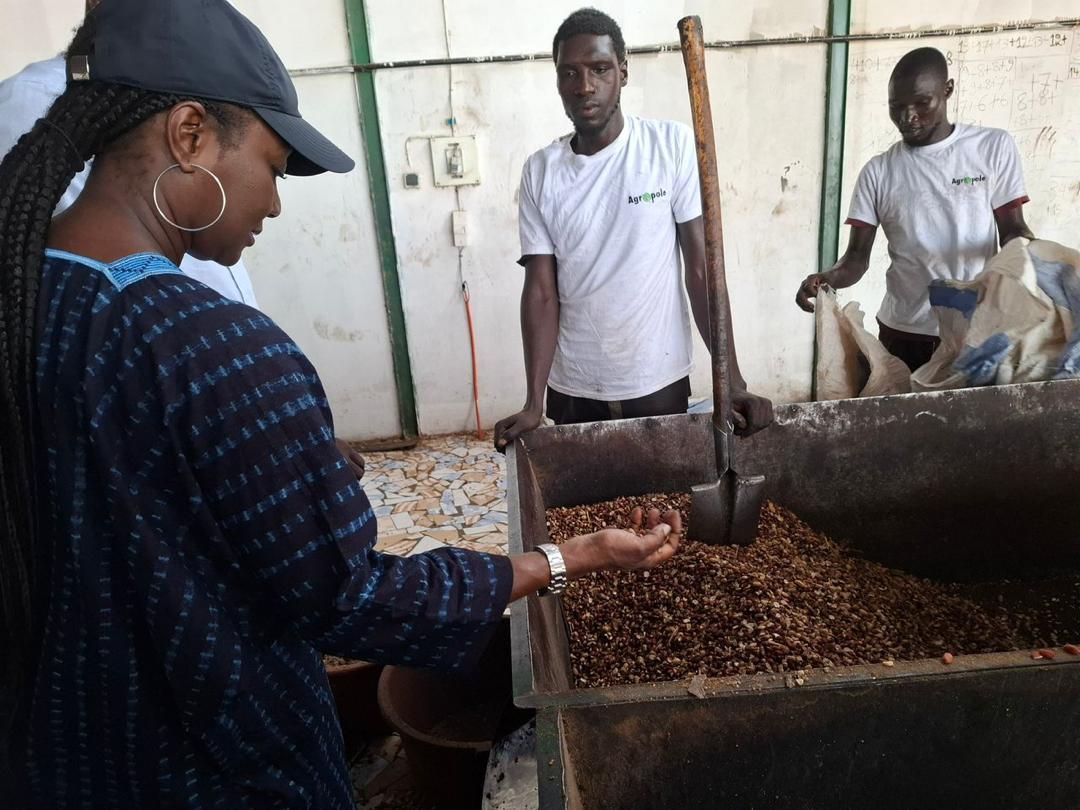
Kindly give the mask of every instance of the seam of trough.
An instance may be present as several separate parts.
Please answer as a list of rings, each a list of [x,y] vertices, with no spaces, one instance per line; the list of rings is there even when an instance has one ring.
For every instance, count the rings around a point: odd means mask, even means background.
[[[740,677],[750,678],[762,676],[729,676],[706,679],[704,698],[694,698],[687,692],[684,681],[665,682],[604,688],[572,690],[554,693],[540,693],[527,696],[519,705],[526,708],[600,708],[625,704],[720,699],[743,699],[749,696],[761,696],[792,691],[827,691],[851,694],[875,687],[944,678],[971,677],[1000,672],[1012,672],[1066,666],[1080,666],[1080,659],[1057,658],[1050,660],[1030,660],[1028,651],[1009,651],[958,656],[954,664],[946,665],[933,658],[906,663],[897,671],[878,664],[859,665],[851,668],[840,668],[828,674],[815,670],[805,670],[801,674],[807,681],[803,686],[788,687],[784,680],[795,673],[771,674],[757,683],[731,688],[710,685],[709,681],[727,681]]]

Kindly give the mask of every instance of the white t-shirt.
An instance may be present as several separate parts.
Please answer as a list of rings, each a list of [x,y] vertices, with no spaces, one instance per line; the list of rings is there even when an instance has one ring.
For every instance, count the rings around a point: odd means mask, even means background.
[[[649,120],[626,116],[623,130],[614,142],[590,157],[573,153],[569,134],[530,156],[523,169],[519,198],[519,223],[522,255],[555,255],[560,308],[557,344],[548,385],[567,395],[606,401],[626,400],[648,395],[686,376],[692,367],[690,321],[683,287],[676,225],[702,216],[694,139],[691,128],[677,122]]]
[[[49,108],[66,87],[66,71],[64,57],[54,58],[31,64],[15,75],[0,82],[0,160],[4,156]],[[202,282],[226,297],[257,308],[257,303],[251,282],[243,263],[239,261],[231,268],[185,255],[179,267],[187,275]],[[53,213],[59,214],[73,203],[83,189],[90,170],[90,162],[75,176]]]
[[[887,291],[877,317],[887,326],[910,333],[936,335],[939,329],[929,305],[928,286],[935,279],[971,280],[998,250],[998,234],[993,210],[1009,204],[1027,202],[1020,156],[1012,137],[1004,130],[957,124],[948,138],[929,146],[911,147],[901,141],[869,161],[860,172],[853,194],[848,221],[882,227],[887,238],[890,263],[886,278]]]

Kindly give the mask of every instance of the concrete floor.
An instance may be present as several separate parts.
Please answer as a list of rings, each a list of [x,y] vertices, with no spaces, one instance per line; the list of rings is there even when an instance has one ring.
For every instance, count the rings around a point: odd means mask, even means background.
[[[354,797],[358,810],[406,810],[428,810],[432,807],[413,786],[408,774],[405,754],[398,735],[392,734],[387,737],[373,738],[369,744],[350,764],[350,778],[353,785]]]

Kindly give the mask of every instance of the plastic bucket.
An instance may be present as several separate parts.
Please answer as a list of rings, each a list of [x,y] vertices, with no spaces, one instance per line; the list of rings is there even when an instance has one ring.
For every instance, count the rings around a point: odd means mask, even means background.
[[[378,687],[378,702],[387,721],[401,735],[411,778],[416,786],[434,803],[443,808],[473,808],[480,807],[488,753],[496,734],[503,726],[512,707],[512,693],[509,648],[509,623],[504,620],[475,670],[468,675],[450,675],[433,671],[391,666],[385,667]]]
[[[389,728],[379,708],[377,695],[380,676],[383,670],[381,665],[360,661],[339,665],[325,665],[330,686],[336,705],[345,745],[346,756],[350,761],[369,738],[387,733]]]

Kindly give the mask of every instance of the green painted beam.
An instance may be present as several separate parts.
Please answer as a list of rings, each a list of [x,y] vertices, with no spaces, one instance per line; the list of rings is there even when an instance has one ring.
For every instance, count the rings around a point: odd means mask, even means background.
[[[355,78],[378,243],[378,249],[390,338],[399,417],[403,437],[412,439],[419,435],[414,387],[400,285],[396,248],[392,227],[389,193],[373,74],[369,72],[355,72]],[[345,7],[352,60],[355,65],[372,62],[364,0],[345,0]]]
[[[818,271],[827,271],[839,258],[839,235],[842,207],[841,192],[843,176],[848,54],[848,41],[829,43],[826,59],[825,131],[824,136],[823,175],[820,201]],[[830,36],[847,36],[850,32],[850,16],[851,0],[830,0],[828,25]],[[816,400],[817,343],[815,337],[811,375],[811,398]]]
[[[820,271],[828,270],[839,258],[839,233],[842,205],[841,194],[844,152],[848,54],[848,42],[835,42],[828,45],[826,65],[825,129],[818,266]],[[847,36],[850,32],[850,12],[851,0],[830,0],[829,19],[829,35],[834,36]]]

